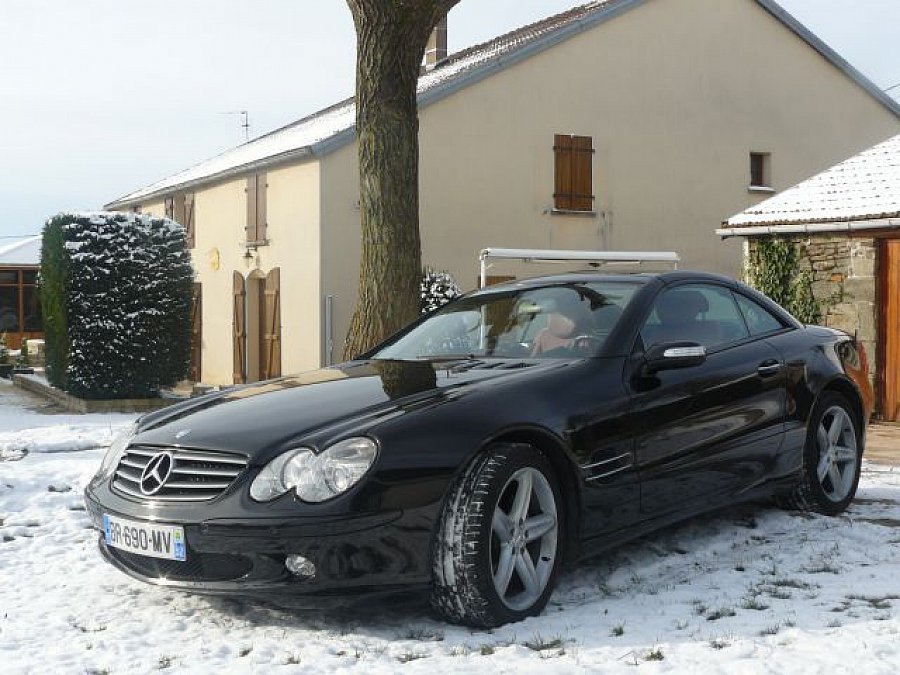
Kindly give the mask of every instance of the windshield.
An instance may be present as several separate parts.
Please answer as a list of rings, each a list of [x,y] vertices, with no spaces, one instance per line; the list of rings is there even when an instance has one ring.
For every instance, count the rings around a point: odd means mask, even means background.
[[[372,356],[376,359],[417,360],[443,358],[487,357],[504,358],[569,358],[596,355],[637,288],[637,283],[599,281],[550,286],[466,297],[452,303],[431,316],[406,334],[381,349]]]

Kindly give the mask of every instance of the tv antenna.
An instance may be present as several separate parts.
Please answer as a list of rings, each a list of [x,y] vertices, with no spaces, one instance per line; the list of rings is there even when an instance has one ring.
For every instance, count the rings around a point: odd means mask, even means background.
[[[240,115],[242,118],[241,126],[244,131],[245,142],[249,142],[250,138],[250,133],[249,112],[246,110],[239,111],[227,111],[219,114],[230,115]]]

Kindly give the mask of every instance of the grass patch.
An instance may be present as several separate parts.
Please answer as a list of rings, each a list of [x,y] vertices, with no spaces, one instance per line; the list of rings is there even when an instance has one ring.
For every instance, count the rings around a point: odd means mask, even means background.
[[[533,651],[541,651],[549,649],[557,649],[563,647],[563,640],[560,636],[556,636],[550,639],[545,639],[539,634],[535,634],[532,639],[525,642],[524,646]]]
[[[707,621],[716,621],[724,618],[736,616],[736,612],[731,608],[720,608],[706,615]]]
[[[749,610],[763,611],[769,608],[770,606],[761,601],[756,595],[744,598],[741,604],[741,608]]]
[[[433,641],[438,642],[444,640],[444,633],[443,631],[426,628],[412,628],[403,633],[398,635],[398,639],[425,641]]]
[[[416,660],[429,657],[429,655],[422,652],[405,652],[396,657],[397,661],[404,664]]]
[[[655,647],[644,655],[644,661],[661,661],[665,659],[664,655],[662,651],[659,647]]]

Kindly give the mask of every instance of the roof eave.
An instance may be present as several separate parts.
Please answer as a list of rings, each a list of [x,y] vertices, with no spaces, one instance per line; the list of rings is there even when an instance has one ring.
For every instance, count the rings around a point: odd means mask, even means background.
[[[315,156],[314,146],[306,146],[283,153],[233,167],[211,175],[177,184],[135,196],[127,195],[119,199],[104,205],[104,209],[111,211],[147,203],[165,195],[189,190],[223,181],[241,175],[265,169],[273,168]]]
[[[900,216],[893,217],[866,219],[862,218],[851,220],[823,222],[805,222],[774,224],[757,224],[744,226],[734,225],[717,229],[715,233],[724,239],[737,236],[757,236],[795,234],[812,234],[835,233],[900,228]]]

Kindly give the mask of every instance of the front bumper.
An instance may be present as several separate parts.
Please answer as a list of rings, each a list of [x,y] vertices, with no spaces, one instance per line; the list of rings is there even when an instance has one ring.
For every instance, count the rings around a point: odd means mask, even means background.
[[[251,516],[199,519],[196,514],[221,510],[207,505],[181,506],[159,512],[148,503],[122,498],[103,483],[87,487],[84,500],[94,527],[99,530],[99,548],[105,560],[140,581],[199,593],[253,596],[292,606],[311,606],[345,604],[370,596],[427,587],[430,581],[429,551],[431,542],[431,509],[394,510],[362,515],[279,516],[273,517]],[[187,552],[185,562],[147,557],[107,546],[103,535],[102,514],[138,521],[151,521],[183,526]],[[291,574],[284,564],[288,554],[300,554],[313,562],[317,570],[312,578]]]

